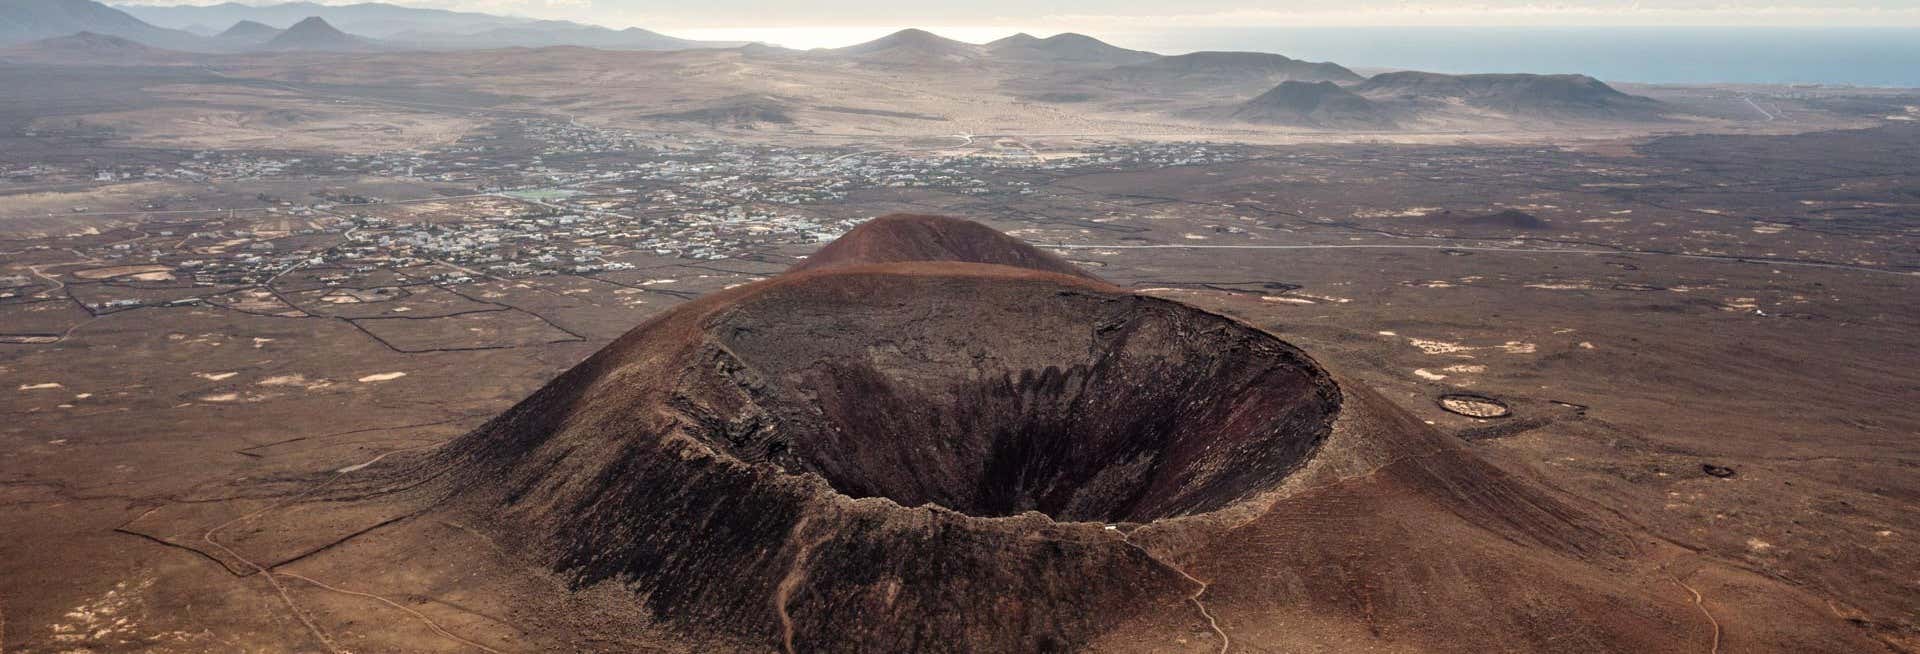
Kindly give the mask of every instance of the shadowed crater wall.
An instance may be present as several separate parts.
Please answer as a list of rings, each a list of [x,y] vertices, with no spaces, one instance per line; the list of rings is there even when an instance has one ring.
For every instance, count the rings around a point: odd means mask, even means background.
[[[970,277],[864,278],[852,288],[826,284],[793,286],[743,303],[717,318],[711,327],[736,379],[753,390],[755,409],[767,417],[746,434],[711,429],[704,435],[741,459],[769,461],[788,471],[817,474],[849,497],[883,497],[908,506],[935,504],[975,516],[1002,516],[1035,510],[1062,521],[1139,522],[1212,510],[1279,482],[1327,435],[1340,397],[1328,375],[1297,350],[1264,333],[1189,307],[1153,298],[1065,289],[1047,282]]]

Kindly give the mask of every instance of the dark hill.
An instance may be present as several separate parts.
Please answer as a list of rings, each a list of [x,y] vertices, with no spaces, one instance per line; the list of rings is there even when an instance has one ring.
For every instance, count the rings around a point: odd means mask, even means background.
[[[975,222],[942,216],[893,214],[863,223],[793,267],[793,271],[814,270],[872,264],[920,261],[953,261],[1004,265],[1091,278],[1088,274],[1059,257]]]
[[[0,60],[21,63],[27,62],[56,65],[125,65],[140,66],[190,63],[196,56],[186,53],[154,48],[123,38],[86,32],[39,41],[23,45],[0,49]]]
[[[1117,47],[1089,36],[1075,33],[1061,33],[1043,39],[1021,33],[988,43],[985,47],[996,58],[1017,61],[1114,65],[1133,64],[1157,59],[1161,56],[1154,53]]]
[[[1391,129],[1396,126],[1388,111],[1372,102],[1331,82],[1310,82],[1287,81],[1244,104],[1233,113],[1232,118],[1250,122],[1336,129]]]
[[[335,28],[319,17],[310,17],[300,21],[261,45],[260,49],[272,51],[367,51],[379,49],[375,42],[347,34]]]
[[[280,35],[284,30],[261,23],[249,20],[244,20],[238,22],[215,37],[219,39],[255,43],[263,43]]]
[[[177,50],[205,49],[208,45],[204,38],[184,31],[159,28],[141,21],[126,12],[89,0],[0,0],[0,46],[21,44],[85,32],[122,38],[153,47]]]
[[[826,50],[828,54],[874,62],[905,64],[939,62],[960,62],[974,60],[985,56],[986,51],[984,47],[950,39],[919,29],[905,29],[872,41],[845,47]]]
[[[1372,99],[1438,103],[1457,101],[1519,117],[1604,119],[1609,120],[1655,120],[1667,108],[1662,103],[1648,98],[1623,93],[1594,78],[1582,75],[1491,74],[1453,75],[1419,72],[1395,72],[1376,75],[1353,88],[1354,92]]]
[[[1266,80],[1276,84],[1282,81],[1305,81],[1358,82],[1365,78],[1338,64],[1301,61],[1277,54],[1250,52],[1197,52],[1181,55],[1163,57],[1148,62],[1116,68],[1113,74],[1142,79],[1182,79],[1189,78],[1235,80]]]
[[[985,46],[990,50],[997,50],[1009,48],[1021,48],[1030,47],[1039,42],[1040,38],[1024,32],[1020,32],[986,43]]]

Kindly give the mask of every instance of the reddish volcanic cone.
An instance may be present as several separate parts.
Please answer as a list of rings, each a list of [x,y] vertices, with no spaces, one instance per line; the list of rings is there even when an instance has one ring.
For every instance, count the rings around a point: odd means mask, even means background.
[[[783,276],[701,297],[644,323],[485,425],[381,482],[420,503],[417,524],[465,524],[519,564],[563,581],[517,619],[543,630],[618,635],[619,641],[569,641],[572,648],[660,647],[668,651],[818,652],[1291,651],[1705,651],[1699,609],[1622,529],[1502,472],[1371,391],[1331,374],[1301,350],[1240,321],[1109,285],[1049,254],[975,223],[931,216],[888,216],[859,227]]]
[[[881,263],[926,262],[955,262],[1003,265],[1088,278],[1093,277],[1062,258],[975,222],[942,216],[906,214],[891,214],[866,222],[825,246],[790,271],[803,271]]]

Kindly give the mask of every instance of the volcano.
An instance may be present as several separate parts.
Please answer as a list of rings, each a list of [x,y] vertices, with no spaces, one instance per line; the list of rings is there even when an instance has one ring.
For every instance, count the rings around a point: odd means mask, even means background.
[[[1396,126],[1388,112],[1370,101],[1330,82],[1308,82],[1286,81],[1241,106],[1232,117],[1250,122],[1329,128],[1390,129]]]
[[[338,30],[318,16],[304,19],[263,42],[258,49],[273,51],[325,51],[332,52],[369,51],[381,48],[373,42]]]
[[[185,502],[146,512],[121,530],[195,551],[235,572],[322,588],[309,573],[349,582],[388,576],[450,600],[419,636],[493,651],[944,652],[1522,651],[1712,652],[1726,632],[1743,651],[1867,651],[1871,643],[1800,590],[1706,560],[1479,458],[1473,450],[1272,333],[1223,315],[1120,288],[988,226],[946,217],[894,215],[863,223],[781,275],[706,295],[649,319],[477,429],[442,445],[337,469],[308,491],[242,517]],[[426,645],[388,630],[326,629],[351,618],[283,597],[324,650],[409,651]]]
[[[820,51],[829,55],[885,64],[918,64],[942,62],[951,63],[974,61],[986,55],[986,49],[980,46],[942,37],[924,30],[908,28],[865,43]]]
[[[583,628],[578,606],[625,606],[597,630],[698,651],[1227,651],[1244,645],[1286,650],[1390,642],[1397,651],[1558,651],[1570,641],[1584,651],[1694,651],[1716,635],[1625,528],[1499,470],[1362,385],[1335,375],[1298,347],[1238,320],[1111,285],[1048,253],[971,221],[923,216],[887,216],[855,229],[782,275],[693,300],[642,324],[480,428],[413,462],[377,474],[444,524],[470,525],[520,562],[563,580],[573,606],[539,618],[571,630]]]

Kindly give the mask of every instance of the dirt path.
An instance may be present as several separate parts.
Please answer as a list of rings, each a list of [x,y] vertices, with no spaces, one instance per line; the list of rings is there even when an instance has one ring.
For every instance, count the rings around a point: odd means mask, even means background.
[[[782,646],[784,654],[796,654],[794,643],[794,625],[787,606],[793,592],[806,578],[806,565],[810,558],[812,549],[829,538],[830,534],[820,536],[811,540],[806,540],[803,535],[811,517],[803,515],[796,523],[791,531],[790,537],[796,546],[793,562],[788,572],[778,584],[773,598],[773,602],[781,627]]]
[[[499,651],[452,633],[424,614],[380,595],[342,589],[299,574],[275,570],[253,561],[221,543],[215,538],[219,532],[231,526],[252,520],[314,495],[332,485],[347,474],[364,469],[393,454],[441,445],[443,441],[425,445],[384,452],[366,461],[337,469],[334,475],[306,491],[251,513],[246,514],[209,529],[203,536],[202,540],[260,574],[273,588],[294,615],[330,654],[349,654],[350,650],[345,649],[303,611],[279,578],[293,578],[332,592],[374,600],[407,613],[424,623],[429,629],[446,638],[491,654],[503,654]]]
[[[1206,619],[1211,629],[1220,640],[1219,654],[1227,654],[1231,644],[1230,638],[1222,628],[1201,599],[1209,587],[1208,583],[1193,576],[1180,567],[1166,561],[1145,548],[1131,541],[1131,534],[1123,534],[1122,542],[1139,551],[1150,559],[1164,567],[1180,575],[1187,580],[1197,585],[1197,589],[1186,599],[1195,605],[1202,617]]]

